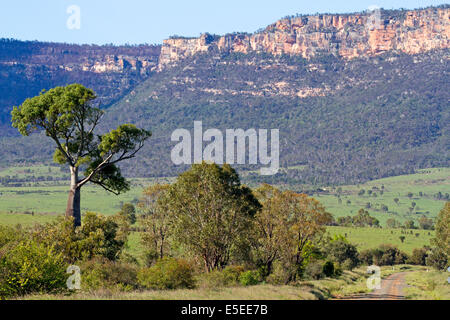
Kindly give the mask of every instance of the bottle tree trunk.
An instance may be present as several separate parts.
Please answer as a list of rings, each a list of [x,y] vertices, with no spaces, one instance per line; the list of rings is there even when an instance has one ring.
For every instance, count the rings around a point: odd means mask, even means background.
[[[66,217],[73,217],[74,221],[74,227],[81,226],[81,217],[80,198],[81,196],[80,191],[81,187],[77,187],[78,183],[78,167],[70,167],[71,177],[71,182],[68,199],[66,213]]]

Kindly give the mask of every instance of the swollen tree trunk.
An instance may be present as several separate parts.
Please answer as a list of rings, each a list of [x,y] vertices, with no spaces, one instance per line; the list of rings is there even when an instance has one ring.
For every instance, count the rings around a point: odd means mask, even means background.
[[[81,226],[81,217],[80,198],[81,194],[80,193],[80,187],[78,187],[78,167],[70,167],[71,177],[71,182],[68,199],[66,213],[66,217],[73,217],[74,221],[74,227]]]

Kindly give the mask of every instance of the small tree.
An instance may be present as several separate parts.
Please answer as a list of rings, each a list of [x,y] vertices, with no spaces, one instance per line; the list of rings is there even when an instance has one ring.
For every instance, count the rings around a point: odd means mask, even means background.
[[[444,208],[440,211],[438,215],[435,229],[436,231],[436,235],[432,242],[434,246],[436,246],[442,253],[448,257],[450,257],[450,202],[446,202]]]
[[[283,191],[277,200],[280,213],[279,213],[282,218],[280,234],[281,240],[280,260],[287,273],[286,282],[295,281],[316,251],[315,244],[320,241],[326,230],[325,227],[332,219],[332,215],[326,211],[324,207],[316,200],[304,194],[300,194],[290,191]]]
[[[271,274],[274,261],[279,258],[280,252],[282,249],[282,237],[283,209],[281,201],[280,201],[282,193],[281,191],[267,184],[264,184],[255,191],[255,195],[261,204],[262,208],[255,217],[254,227],[256,235],[255,236],[254,246],[255,250],[255,259],[257,264],[262,270],[264,276]]]
[[[359,262],[358,253],[356,246],[351,244],[347,240],[339,239],[331,240],[329,244],[325,248],[325,253],[328,259],[335,262],[339,263],[341,265],[345,265],[347,269],[352,269],[357,266]]]
[[[401,241],[403,243],[406,237],[404,236],[399,236],[399,238]]]
[[[71,179],[69,195],[66,212],[66,217],[73,217],[75,226],[81,226],[80,189],[88,182],[94,183],[115,194],[119,194],[129,189],[129,183],[125,180],[116,164],[121,161],[133,158],[144,145],[144,141],[151,136],[151,132],[136,127],[130,124],[125,124],[110,132],[102,135],[95,135],[95,130],[101,120],[103,113],[100,109],[92,106],[92,102],[96,97],[93,91],[78,84],[74,84],[64,87],[57,87],[25,101],[21,106],[12,108],[12,124],[22,135],[27,136],[36,131],[41,130],[56,143],[54,162],[67,165],[70,169]],[[78,176],[81,165],[86,169],[83,179]]]
[[[124,203],[126,204],[123,204],[119,213],[119,215],[123,215],[128,221],[130,225],[132,225],[136,223],[136,210],[133,204],[129,203]]]
[[[415,222],[412,220],[408,220],[406,221],[405,221],[404,225],[406,229],[416,229]]]
[[[233,253],[244,247],[248,247],[248,240],[252,225],[252,219],[261,206],[249,188],[241,185],[239,177],[235,170],[230,166],[226,164],[221,167],[215,164],[209,164],[204,162],[200,164],[194,164],[191,169],[185,172],[178,177],[176,182],[169,187],[164,198],[164,203],[171,217],[171,233],[177,242],[186,247],[193,255],[202,260],[207,271],[224,268],[228,263]]]
[[[390,218],[386,220],[386,224],[387,228],[398,228],[398,227],[400,224],[396,219]]]
[[[163,201],[165,194],[169,188],[169,185],[164,185],[156,184],[145,189],[137,207],[143,212],[142,221],[145,231],[142,236],[142,242],[147,251],[148,265],[157,259],[161,259],[167,256],[170,249],[169,236],[170,216],[165,203],[168,199]]]
[[[433,228],[433,220],[424,216],[422,216],[419,220],[419,224],[421,229],[426,230],[432,230]]]

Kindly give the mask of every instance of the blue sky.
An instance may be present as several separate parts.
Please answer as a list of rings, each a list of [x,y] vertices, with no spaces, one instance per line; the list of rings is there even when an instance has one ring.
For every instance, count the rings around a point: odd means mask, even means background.
[[[378,0],[351,0],[347,1],[327,0],[220,0],[164,1],[146,0],[5,0],[0,2],[0,38],[14,38],[22,40],[33,40],[74,43],[103,44],[108,43],[121,44],[158,43],[172,35],[196,36],[204,32],[223,34],[236,31],[253,32],[272,23],[282,17],[295,14],[340,13],[362,11],[373,5],[387,9],[398,8],[405,8],[409,9],[444,4],[443,0],[398,0],[394,1]],[[81,29],[69,30],[66,24],[69,17],[66,9],[72,5],[77,5],[81,10]]]

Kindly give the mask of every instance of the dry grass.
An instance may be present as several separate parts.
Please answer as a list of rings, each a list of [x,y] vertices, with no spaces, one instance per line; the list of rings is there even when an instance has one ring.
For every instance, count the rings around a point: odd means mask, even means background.
[[[421,270],[412,272],[406,276],[407,287],[405,291],[407,299],[422,300],[450,300],[450,285],[447,280],[450,275],[450,273],[443,271],[438,271],[425,268]]]
[[[236,286],[232,287],[210,288],[201,286],[195,289],[161,290],[153,290],[125,292],[106,290],[104,289],[91,292],[81,292],[70,295],[32,295],[20,298],[28,300],[140,300],[309,300],[328,299],[343,295],[365,292],[365,280],[367,276],[364,268],[360,268],[353,271],[346,271],[338,278],[327,278],[319,280],[301,281],[294,285],[278,285],[262,284],[248,287]]]
[[[117,300],[243,300],[312,300],[317,298],[307,287],[287,286],[259,285],[248,287],[237,287],[214,289],[196,289],[162,290],[123,292],[116,292],[105,290],[101,290],[94,292],[81,293],[70,295],[33,295],[22,298],[28,300]]]

